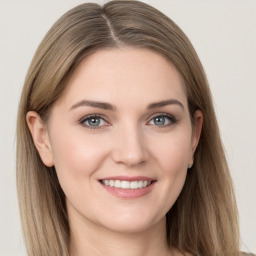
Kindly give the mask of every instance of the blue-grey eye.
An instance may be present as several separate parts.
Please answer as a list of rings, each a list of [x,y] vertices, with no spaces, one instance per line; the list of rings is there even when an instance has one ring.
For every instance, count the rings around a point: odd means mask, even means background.
[[[159,117],[156,117],[152,120],[154,120],[154,124],[157,125],[165,125],[166,123],[166,119],[168,121],[166,117],[162,116],[157,116]]]
[[[171,124],[171,123],[175,123],[176,121],[174,117],[163,115],[159,115],[157,116],[156,116],[150,120],[149,124],[152,125],[161,126],[165,126]]]
[[[95,128],[100,127],[106,125],[106,121],[102,118],[97,116],[89,116],[91,117],[87,117],[83,119],[81,123],[85,126],[89,127],[90,128]]]

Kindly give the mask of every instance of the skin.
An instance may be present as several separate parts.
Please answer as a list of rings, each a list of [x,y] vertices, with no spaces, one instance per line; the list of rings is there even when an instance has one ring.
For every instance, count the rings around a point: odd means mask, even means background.
[[[36,112],[27,112],[27,122],[36,146],[43,162],[48,166],[55,166],[59,181],[66,196],[67,207],[71,230],[71,241],[70,248],[71,254],[75,256],[86,255],[114,255],[123,256],[160,255],[180,255],[175,250],[168,248],[165,233],[166,214],[178,197],[184,184],[188,167],[193,164],[194,153],[199,140],[203,119],[201,111],[195,111],[195,126],[192,127],[188,109],[185,87],[182,78],[173,65],[160,55],[149,50],[129,48],[101,50],[91,55],[82,61],[73,75],[63,95],[53,106],[47,124],[42,121]],[[120,175],[129,177],[140,176],[150,177],[156,181],[151,191],[146,195],[131,199],[117,197],[107,192],[99,181],[107,177]],[[85,100],[111,104],[113,109],[102,109],[95,106],[88,106],[80,103]],[[98,114],[103,117],[96,120],[100,122],[96,129],[89,127],[92,120],[85,117]],[[176,100],[169,105],[147,108],[150,104],[170,100]],[[171,117],[163,117],[163,114]]]

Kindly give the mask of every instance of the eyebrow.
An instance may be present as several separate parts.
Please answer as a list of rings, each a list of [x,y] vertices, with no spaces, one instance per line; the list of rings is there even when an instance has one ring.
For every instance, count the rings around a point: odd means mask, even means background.
[[[76,108],[85,106],[102,109],[106,110],[110,110],[112,111],[116,110],[116,107],[108,103],[103,102],[99,102],[87,100],[82,100],[77,103],[71,106],[70,110],[72,110]],[[152,109],[169,105],[177,105],[181,107],[184,111],[184,106],[180,101],[173,99],[168,99],[170,100],[159,101],[161,102],[152,103],[148,105],[147,109]]]
[[[170,100],[166,100],[150,104],[149,106],[148,104],[148,109],[151,109],[165,106],[169,105],[173,105],[174,104],[180,106],[184,111],[184,105],[179,101],[175,99],[168,99]]]
[[[71,110],[79,107],[86,106],[97,108],[103,109],[106,110],[112,110],[112,111],[116,109],[114,106],[108,103],[92,101],[87,100],[83,100],[81,101],[80,101],[72,106],[70,109]]]

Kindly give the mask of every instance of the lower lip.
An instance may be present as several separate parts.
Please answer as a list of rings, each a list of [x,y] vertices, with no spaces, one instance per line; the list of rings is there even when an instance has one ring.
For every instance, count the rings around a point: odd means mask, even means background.
[[[156,182],[152,182],[149,186],[143,188],[135,189],[126,189],[118,188],[107,186],[101,183],[101,184],[103,187],[105,189],[111,194],[117,197],[122,198],[129,199],[133,199],[141,197],[146,195],[151,192],[155,183]]]

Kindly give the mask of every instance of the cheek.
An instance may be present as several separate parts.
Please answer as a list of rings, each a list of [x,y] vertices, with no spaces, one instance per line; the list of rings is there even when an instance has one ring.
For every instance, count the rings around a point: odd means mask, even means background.
[[[71,129],[64,130],[64,129],[59,132],[57,130],[52,132],[53,138],[54,138],[51,144],[52,148],[54,164],[61,186],[71,186],[78,183],[83,181],[82,177],[83,178],[92,178],[94,174],[104,159],[107,153],[107,149],[104,145],[96,142],[100,142],[92,136],[85,136],[83,132],[84,131],[78,132]]]
[[[158,199],[160,204],[159,208],[163,209],[163,213],[166,214],[174,204],[181,192],[185,182],[187,173],[187,170],[190,152],[190,137],[186,134],[190,133],[175,133],[175,135],[170,135],[164,139],[158,140],[158,142],[155,146],[155,155],[159,167],[161,172],[159,185],[160,183],[161,185],[159,188]]]
[[[187,170],[189,158],[191,153],[191,139],[189,131],[184,132],[181,130],[180,132],[176,132],[172,134],[168,134],[160,139],[157,140],[157,143],[154,143],[154,150],[154,154],[162,170],[168,175],[177,175],[183,170]]]

